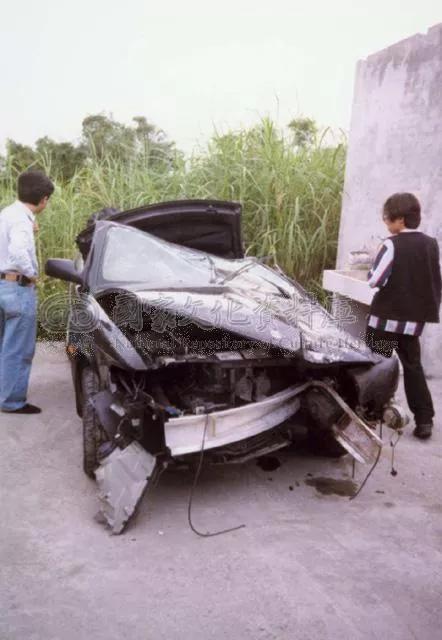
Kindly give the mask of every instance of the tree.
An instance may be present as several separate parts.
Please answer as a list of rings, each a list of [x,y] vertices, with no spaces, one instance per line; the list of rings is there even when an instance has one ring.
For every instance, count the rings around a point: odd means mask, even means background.
[[[152,167],[156,170],[166,170],[173,166],[177,153],[174,143],[169,141],[165,133],[147,120],[145,116],[135,116],[132,120],[135,126],[128,126],[114,120],[112,116],[107,116],[103,114],[97,114],[86,117],[83,121],[82,126],[82,139],[90,157],[104,158],[109,157],[121,160],[125,162],[140,160],[147,166]]]
[[[37,154],[41,157],[45,165],[51,168],[51,173],[54,177],[56,175],[63,180],[70,180],[78,170],[84,165],[87,155],[87,151],[85,146],[81,144],[76,146],[70,142],[65,142],[59,143],[46,136],[37,140],[36,145]]]
[[[69,142],[65,142],[59,143],[46,136],[37,140],[34,148],[9,139],[6,146],[7,154],[4,166],[9,166],[18,173],[28,169],[49,170],[52,176],[63,180],[67,180],[71,179],[77,170],[83,166],[86,158],[86,151],[83,145],[76,146]]]
[[[30,146],[21,144],[9,138],[6,143],[7,162],[15,171],[20,172],[30,168],[41,169],[36,152]]]
[[[128,160],[135,155],[135,134],[134,130],[126,126],[103,114],[94,114],[83,119],[82,126],[82,139],[87,151],[89,157],[96,157],[100,159],[107,157],[117,158],[124,160]]]
[[[315,143],[318,130],[317,124],[312,118],[300,117],[298,118],[292,119],[288,126],[293,134],[293,144],[299,148],[303,148],[311,146]]]
[[[136,123],[135,134],[136,139],[139,145],[141,152],[145,153],[154,140],[155,136],[157,135],[157,131],[156,127],[152,124],[148,122],[145,116],[136,116],[132,118],[132,121]]]
[[[167,136],[163,130],[148,122],[144,116],[135,116],[132,120],[136,123],[135,136],[137,143],[137,154],[142,157],[145,163],[157,169],[169,167],[173,165],[177,153],[174,143],[167,140]]]
[[[6,147],[7,154],[5,159],[0,158],[0,173],[4,172],[7,166],[18,172],[31,168],[49,171],[52,176],[64,181],[72,179],[75,174],[88,160],[110,158],[127,164],[134,161],[141,162],[147,167],[152,168],[159,172],[166,172],[173,166],[179,156],[174,143],[169,141],[165,133],[147,120],[144,116],[133,117],[133,125],[125,125],[104,114],[93,114],[83,119],[82,126],[82,136],[78,145],[71,142],[57,142],[47,136],[38,139],[33,147],[8,139]]]

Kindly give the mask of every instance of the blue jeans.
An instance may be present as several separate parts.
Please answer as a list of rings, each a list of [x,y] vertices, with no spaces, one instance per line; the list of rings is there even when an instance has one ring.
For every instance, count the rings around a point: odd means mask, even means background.
[[[0,406],[2,410],[13,411],[22,407],[26,404],[27,392],[32,361],[35,350],[36,336],[37,300],[35,286],[23,287],[14,282],[0,281]]]

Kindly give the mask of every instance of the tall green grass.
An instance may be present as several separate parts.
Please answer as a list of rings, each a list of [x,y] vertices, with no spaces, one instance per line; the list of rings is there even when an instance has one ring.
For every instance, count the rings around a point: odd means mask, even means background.
[[[178,157],[175,167],[166,172],[157,172],[139,161],[129,164],[110,159],[91,161],[67,183],[56,182],[56,189],[45,212],[40,216],[40,230],[37,237],[38,255],[41,268],[40,301],[65,286],[43,275],[43,264],[48,257],[71,257],[76,254],[74,239],[92,212],[110,205],[123,209],[161,201],[190,198],[208,198],[234,200],[243,204],[243,227],[247,253],[261,257],[266,256],[311,291],[320,294],[322,271],[335,263],[346,150],[344,141],[329,147],[321,140],[312,148],[296,148],[270,120],[264,119],[255,127],[222,135],[216,133],[207,146],[186,159]],[[0,180],[0,207],[14,199],[16,175],[7,167]],[[56,178],[57,169],[51,165],[51,158],[46,158],[47,173]]]

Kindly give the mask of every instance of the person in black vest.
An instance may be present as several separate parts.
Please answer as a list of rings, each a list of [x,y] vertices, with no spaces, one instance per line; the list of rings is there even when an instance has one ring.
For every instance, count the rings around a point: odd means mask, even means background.
[[[421,362],[419,338],[427,322],[438,323],[442,284],[437,240],[417,230],[421,220],[421,210],[419,200],[412,193],[396,193],[387,199],[383,208],[383,219],[391,235],[383,243],[368,274],[368,282],[371,287],[378,287],[371,304],[365,339],[370,349],[390,358],[395,349],[403,367],[405,392],[408,404],[415,420],[414,436],[421,439],[429,438],[432,434],[434,411],[432,399]]]

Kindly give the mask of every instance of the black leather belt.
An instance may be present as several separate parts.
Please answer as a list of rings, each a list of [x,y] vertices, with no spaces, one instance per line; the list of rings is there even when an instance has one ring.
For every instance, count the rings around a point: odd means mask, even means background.
[[[18,274],[5,272],[1,272],[0,275],[0,279],[2,280],[16,282],[21,286],[29,286],[34,284],[32,280],[26,276],[22,274]]]

